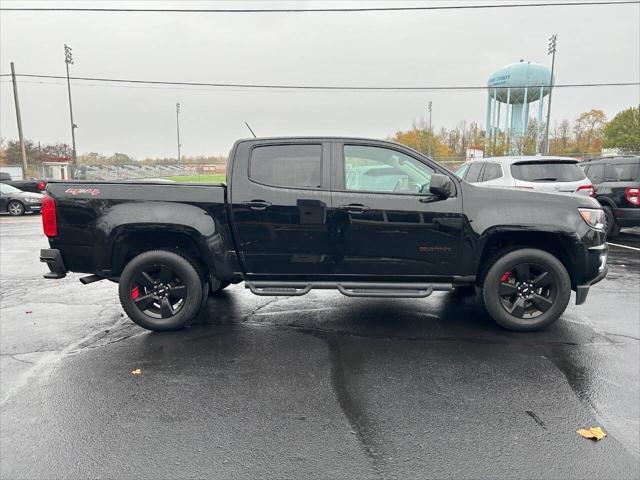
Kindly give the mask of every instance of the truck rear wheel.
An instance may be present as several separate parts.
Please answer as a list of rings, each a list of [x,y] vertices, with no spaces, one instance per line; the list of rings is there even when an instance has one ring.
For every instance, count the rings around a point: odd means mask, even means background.
[[[203,296],[203,283],[197,269],[187,258],[172,252],[161,250],[155,250],[140,254],[131,260],[125,267],[119,280],[119,297],[124,310],[133,321],[144,328],[155,331],[178,330],[195,318],[201,308]]]
[[[512,251],[501,257],[490,267],[484,280],[482,295],[487,312],[498,324],[507,329],[518,331],[531,331],[543,328],[557,320],[567,307],[571,293],[571,285],[569,276],[563,264],[554,256],[541,250],[533,249],[521,249]]]

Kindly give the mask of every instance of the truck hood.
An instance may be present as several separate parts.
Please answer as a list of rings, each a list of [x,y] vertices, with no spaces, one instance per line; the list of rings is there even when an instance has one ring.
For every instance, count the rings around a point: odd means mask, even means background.
[[[463,200],[466,204],[469,200],[476,199],[480,201],[501,203],[504,202],[513,202],[515,206],[524,203],[528,203],[539,204],[545,208],[556,205],[559,208],[593,208],[602,209],[601,205],[593,198],[583,195],[568,195],[564,193],[523,190],[508,188],[487,188],[473,185],[462,181]]]

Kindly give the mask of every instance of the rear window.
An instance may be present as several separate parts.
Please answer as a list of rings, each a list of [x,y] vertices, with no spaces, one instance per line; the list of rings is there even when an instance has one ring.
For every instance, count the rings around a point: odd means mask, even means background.
[[[513,164],[511,168],[512,175],[515,179],[530,182],[570,182],[579,181],[585,179],[585,174],[576,162],[571,162],[561,161],[555,162],[545,161],[543,162],[525,162]]]
[[[252,151],[249,164],[249,178],[256,182],[272,186],[299,188],[321,188],[322,149],[322,145],[272,145],[256,147]]]

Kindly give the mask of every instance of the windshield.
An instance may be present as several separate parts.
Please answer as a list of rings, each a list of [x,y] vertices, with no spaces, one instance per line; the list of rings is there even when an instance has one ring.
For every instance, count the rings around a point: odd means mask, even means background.
[[[462,165],[453,173],[459,178],[462,179],[464,179],[465,174],[470,164],[466,163]]]
[[[545,161],[543,162],[525,162],[513,164],[511,168],[512,175],[515,179],[530,182],[573,182],[582,180],[586,178],[585,174],[576,162],[570,161]]]
[[[5,184],[0,184],[0,192],[3,194],[9,194],[22,193],[22,191],[12,186]]]

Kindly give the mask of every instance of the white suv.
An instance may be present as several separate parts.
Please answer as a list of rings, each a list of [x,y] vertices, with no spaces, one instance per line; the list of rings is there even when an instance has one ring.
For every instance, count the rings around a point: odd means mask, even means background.
[[[454,174],[467,182],[480,186],[504,188],[514,188],[554,193],[577,194],[588,196],[594,196],[595,192],[593,185],[579,166],[578,160],[566,157],[536,156],[509,156],[505,157],[491,157],[474,160],[462,164]]]

